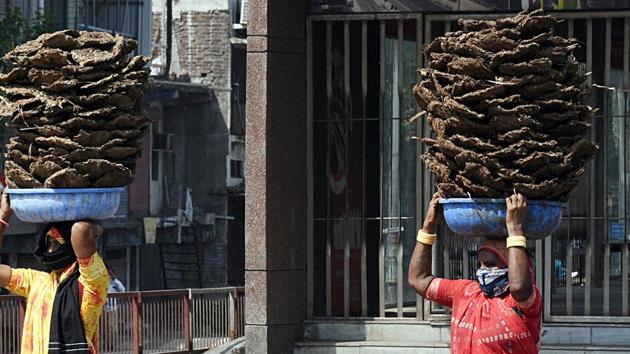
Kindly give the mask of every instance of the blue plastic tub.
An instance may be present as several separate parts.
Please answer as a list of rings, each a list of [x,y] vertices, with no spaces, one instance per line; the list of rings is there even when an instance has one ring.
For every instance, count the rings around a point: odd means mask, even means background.
[[[472,237],[506,237],[508,233],[505,220],[507,207],[504,199],[474,198],[449,198],[439,200],[444,209],[444,216],[447,226],[456,234]],[[527,200],[528,209],[524,228],[525,234],[528,238],[541,239],[550,235],[559,226],[566,203],[550,201]]]
[[[108,218],[114,215],[118,208],[120,200],[120,195],[124,188],[97,188],[75,189],[7,189],[11,202],[11,206],[16,216],[24,222],[39,223],[74,220],[99,220]]]

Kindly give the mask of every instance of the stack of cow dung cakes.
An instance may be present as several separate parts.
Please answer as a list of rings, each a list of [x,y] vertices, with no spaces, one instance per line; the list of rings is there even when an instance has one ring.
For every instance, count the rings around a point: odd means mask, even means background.
[[[0,75],[0,91],[2,103],[0,114],[9,127],[16,129],[16,135],[8,141],[5,165],[5,175],[9,186],[13,188],[94,188],[119,187],[130,183],[135,169],[135,161],[141,152],[141,140],[150,121],[142,111],[143,91],[149,72],[144,68],[150,57],[128,55],[138,46],[135,40],[106,33],[68,30],[43,35],[16,48],[5,55],[4,60],[9,68],[7,73]]]
[[[586,79],[572,53],[578,45],[576,39],[566,39],[553,34],[557,20],[539,10],[495,21],[459,20],[460,31],[448,33],[423,47],[430,68],[420,70],[421,80],[414,88],[414,96],[424,111],[436,137],[422,139],[429,149],[422,157],[427,167],[437,175],[439,191],[446,197],[503,197],[517,191],[532,199],[566,201],[571,190],[577,185],[577,178],[584,173],[584,166],[598,150],[597,145],[582,138],[591,125],[593,109],[582,101],[588,91],[583,87]]]

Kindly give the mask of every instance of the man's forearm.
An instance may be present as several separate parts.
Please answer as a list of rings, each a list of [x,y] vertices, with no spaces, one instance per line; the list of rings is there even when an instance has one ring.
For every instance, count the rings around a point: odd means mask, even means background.
[[[408,278],[409,283],[419,295],[424,296],[433,278],[432,271],[432,245],[428,245],[420,242],[417,242],[413,252],[409,267]],[[430,224],[425,224],[423,227],[423,232],[430,234],[435,234],[435,226]]]
[[[530,273],[528,256],[525,248],[519,247],[509,247],[509,254],[508,275],[510,283],[510,290],[514,299],[520,302],[525,301],[530,297],[533,290],[533,287]]]
[[[410,262],[408,279],[409,283],[419,295],[424,296],[433,278],[432,271],[432,246],[417,242]]]
[[[71,235],[71,240],[72,244],[75,254],[78,259],[86,259],[91,257],[97,250],[96,237],[92,229],[92,225],[88,222],[81,221],[74,224],[72,228]]]

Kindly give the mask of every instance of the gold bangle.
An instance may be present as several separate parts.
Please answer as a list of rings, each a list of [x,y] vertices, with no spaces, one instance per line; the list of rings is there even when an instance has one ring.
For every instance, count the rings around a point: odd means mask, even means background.
[[[509,236],[506,241],[506,247],[510,248],[511,247],[521,247],[526,248],[527,244],[527,240],[525,236]]]
[[[436,237],[437,239],[436,234],[430,234],[426,233],[422,230],[419,230],[417,236],[417,242],[427,245],[432,245],[435,243]]]

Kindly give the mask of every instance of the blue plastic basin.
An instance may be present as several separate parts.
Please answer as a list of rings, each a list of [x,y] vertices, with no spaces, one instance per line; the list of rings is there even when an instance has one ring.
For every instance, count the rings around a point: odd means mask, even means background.
[[[473,237],[506,237],[508,234],[505,220],[507,207],[504,199],[476,198],[446,198],[439,201],[443,207],[446,224],[456,234]],[[550,201],[527,200],[528,209],[524,227],[525,235],[529,238],[541,239],[550,235],[559,226],[566,203]]]
[[[17,217],[24,222],[39,223],[74,220],[97,220],[109,218],[114,215],[118,208],[120,200],[120,195],[124,188],[97,188],[75,189],[7,189],[11,202],[12,209]]]

